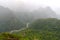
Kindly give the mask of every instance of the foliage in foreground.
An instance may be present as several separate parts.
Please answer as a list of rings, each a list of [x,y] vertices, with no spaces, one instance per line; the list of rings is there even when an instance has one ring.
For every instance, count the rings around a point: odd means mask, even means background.
[[[16,33],[11,34],[7,33],[6,35],[6,33],[2,33],[0,36],[0,40],[60,40],[60,32],[56,32],[44,31],[36,31],[32,30],[34,31],[28,29],[27,30]]]
[[[38,20],[32,23],[30,27],[31,28],[29,28],[25,30],[23,30],[19,32],[11,34],[7,33],[1,33],[0,36],[0,40],[60,40],[60,20],[54,19],[41,19],[43,20]]]

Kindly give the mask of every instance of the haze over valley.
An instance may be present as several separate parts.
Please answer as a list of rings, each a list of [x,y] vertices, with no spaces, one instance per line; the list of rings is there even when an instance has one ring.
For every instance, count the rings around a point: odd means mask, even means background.
[[[51,0],[53,1],[45,0],[0,0],[0,40],[59,40],[60,38],[60,5],[58,0]]]

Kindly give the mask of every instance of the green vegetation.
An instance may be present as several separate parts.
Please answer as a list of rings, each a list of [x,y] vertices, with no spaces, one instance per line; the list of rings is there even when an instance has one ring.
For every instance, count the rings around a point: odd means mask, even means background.
[[[7,21],[2,24],[0,24],[0,32],[8,32],[12,30],[16,30],[21,28],[24,27],[24,24],[17,19],[15,18],[11,18],[11,19]]]
[[[7,8],[0,6],[0,32],[8,32],[12,30],[16,30],[21,28],[25,26],[24,25],[21,21],[21,20],[18,19],[14,13],[16,12],[14,12],[8,8]]]
[[[35,21],[30,24],[30,27],[26,29],[19,32],[10,34],[8,33],[1,33],[0,36],[0,40],[60,40],[60,20],[53,18],[49,18],[47,19],[40,19]]]

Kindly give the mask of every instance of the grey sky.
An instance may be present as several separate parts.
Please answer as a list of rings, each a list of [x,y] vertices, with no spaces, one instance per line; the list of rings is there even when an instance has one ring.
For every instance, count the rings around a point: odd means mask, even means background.
[[[0,5],[7,7],[11,7],[10,8],[12,7],[13,9],[19,6],[20,5],[25,5],[29,7],[30,9],[30,7],[33,8],[41,6],[46,7],[44,6],[49,6],[54,10],[58,8],[60,8],[60,0],[0,0]]]

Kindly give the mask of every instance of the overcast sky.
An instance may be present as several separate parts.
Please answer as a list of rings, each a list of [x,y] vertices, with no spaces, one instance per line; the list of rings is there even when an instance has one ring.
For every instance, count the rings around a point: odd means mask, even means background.
[[[48,6],[50,6],[53,10],[57,10],[55,9],[60,8],[60,0],[0,0],[0,5],[7,7],[14,8],[20,6],[18,5],[22,5],[26,4],[29,8],[29,6],[33,8],[41,6],[45,6],[43,7]]]

